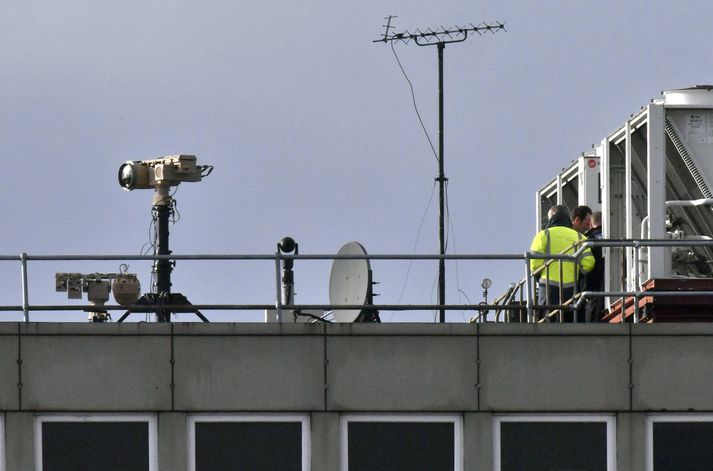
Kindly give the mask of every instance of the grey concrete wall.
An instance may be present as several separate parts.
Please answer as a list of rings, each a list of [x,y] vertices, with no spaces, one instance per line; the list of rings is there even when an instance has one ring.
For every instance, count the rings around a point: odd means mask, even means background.
[[[220,333],[216,336],[214,325],[175,325],[173,344],[175,365],[175,409],[197,411],[299,411],[324,409],[324,338],[322,326],[299,324],[285,325],[276,331],[273,324],[254,325],[246,330],[246,326],[237,324],[221,326]]]
[[[645,470],[646,464],[646,449],[645,445],[646,435],[646,414],[642,413],[620,413],[617,416],[616,426],[617,464],[617,470]]]
[[[187,414],[181,413],[160,413],[157,420],[158,440],[158,456],[160,469],[165,470],[188,470],[188,427]]]
[[[600,325],[394,324],[372,325],[258,324],[0,324],[0,409],[8,411],[72,411],[85,412],[192,411],[199,412],[302,411],[343,412],[376,411],[489,412],[709,411],[713,410],[713,325],[693,324],[661,325]]]
[[[0,410],[16,410],[20,408],[19,399],[20,365],[18,364],[20,335],[19,337],[19,326],[16,324],[4,324],[0,323],[0,379]]]
[[[464,454],[464,471],[479,471],[492,469],[493,461],[493,415],[490,413],[466,413],[463,418]]]
[[[9,412],[5,414],[5,449],[6,471],[21,470],[35,470],[34,437],[34,415],[30,413],[17,413]]]
[[[673,411],[713,411],[713,324],[659,324],[657,325],[632,325],[632,410]]]
[[[433,324],[333,325],[297,324],[32,324],[0,323],[0,410],[5,412],[7,470],[34,468],[34,418],[37,413],[91,412],[157,413],[161,469],[187,469],[187,418],[189,413],[292,412],[311,414],[312,468],[317,471],[338,469],[340,417],[342,413],[455,413],[463,416],[465,470],[490,469],[493,460],[492,419],[498,414],[538,413],[551,414],[607,413],[617,416],[617,458],[620,469],[642,469],[645,458],[645,425],[647,412],[713,412],[713,325],[495,325]]]
[[[480,387],[481,393],[480,410],[533,412],[538,411],[606,411],[627,410],[629,406],[629,339],[627,326],[613,325],[519,325],[505,330],[496,325],[484,325],[480,333]]]
[[[441,329],[425,331],[421,328],[381,329],[377,326],[371,326],[366,330],[354,325],[331,326],[327,340],[327,410],[352,411],[444,411],[477,410],[477,346],[476,327],[472,325],[451,325]]]
[[[311,446],[312,450],[311,459],[311,471],[334,471],[340,469],[340,414],[334,413],[323,413],[317,412],[312,414],[310,419],[311,425]]]

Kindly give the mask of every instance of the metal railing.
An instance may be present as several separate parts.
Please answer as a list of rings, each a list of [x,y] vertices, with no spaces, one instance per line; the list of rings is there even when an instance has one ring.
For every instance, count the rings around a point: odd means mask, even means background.
[[[28,276],[31,262],[44,261],[144,261],[168,260],[235,261],[271,261],[275,268],[275,303],[242,304],[238,303],[177,305],[164,304],[159,306],[106,304],[100,307],[105,311],[129,311],[144,312],[170,309],[175,312],[226,310],[244,311],[253,310],[277,310],[278,320],[283,311],[308,310],[320,310],[329,311],[362,309],[365,305],[289,304],[283,302],[281,290],[281,276],[284,260],[327,260],[348,259],[426,261],[430,260],[511,261],[525,262],[525,277],[511,284],[509,289],[492,303],[444,304],[373,304],[368,307],[381,311],[455,310],[474,312],[471,322],[485,321],[488,311],[495,311],[495,322],[540,322],[561,319],[562,313],[575,310],[594,297],[621,298],[623,307],[627,298],[634,299],[634,323],[640,320],[639,299],[643,297],[665,296],[670,297],[713,296],[713,291],[626,291],[578,292],[575,285],[574,296],[560,304],[537,305],[535,294],[535,282],[538,273],[557,261],[577,263],[586,249],[593,246],[620,248],[633,251],[635,285],[640,289],[638,249],[646,247],[713,247],[713,241],[703,240],[643,240],[621,239],[617,240],[587,240],[580,243],[573,254],[547,255],[527,252],[523,254],[412,255],[394,254],[347,255],[325,254],[287,254],[279,252],[264,255],[248,254],[144,255],[32,255],[25,253],[18,255],[0,255],[0,262],[18,262],[21,269],[22,302],[18,305],[0,305],[0,312],[22,312],[24,322],[30,322],[30,312],[45,311],[94,311],[98,306],[91,304],[55,304],[39,305],[30,303]],[[545,264],[535,273],[530,270],[531,259],[545,259]],[[538,312],[550,311],[539,317]]]
[[[501,316],[509,311],[521,314],[518,322],[523,322],[522,313],[526,313],[526,322],[546,322],[554,320],[562,321],[563,314],[570,311],[573,315],[573,322],[577,322],[577,316],[573,314],[589,300],[596,297],[615,298],[621,305],[620,321],[624,323],[627,301],[631,301],[633,306],[633,323],[641,320],[639,300],[644,297],[690,297],[713,296],[713,290],[641,290],[639,249],[650,247],[702,247],[713,248],[713,240],[627,239],[591,239],[573,244],[566,252],[576,248],[571,255],[564,254],[550,255],[528,253],[526,259],[546,259],[544,265],[534,272],[529,271],[529,262],[527,276],[512,284],[505,294],[494,301],[499,307],[495,309],[496,315],[495,320],[499,321]],[[578,291],[579,285],[575,283],[573,297],[562,300],[560,304],[545,304],[537,305],[533,299],[538,276],[554,263],[565,260],[578,266],[579,260],[588,247],[604,247],[617,248],[631,251],[633,274],[635,290],[597,291]],[[537,316],[537,310],[544,312],[541,316]],[[507,322],[509,320],[506,316],[503,320]],[[513,301],[519,299],[518,303]],[[713,308],[711,312],[713,318]]]
[[[0,312],[22,312],[24,322],[30,322],[30,312],[49,311],[96,311],[98,306],[91,304],[30,304],[28,275],[31,262],[74,261],[145,261],[168,260],[172,261],[187,260],[214,261],[270,261],[274,263],[275,294],[275,303],[265,303],[191,304],[131,305],[104,304],[100,308],[104,311],[133,311],[140,312],[170,310],[174,312],[215,311],[232,310],[236,311],[277,310],[279,317],[283,311],[308,310],[322,310],[329,311],[363,309],[365,305],[297,304],[287,304],[282,301],[281,278],[283,263],[287,260],[330,260],[347,259],[424,261],[433,260],[527,260],[527,254],[482,254],[460,255],[432,255],[428,254],[416,255],[387,254],[351,255],[321,254],[287,254],[279,252],[272,254],[211,254],[129,255],[33,255],[25,253],[19,255],[0,255],[0,262],[19,262],[21,269],[22,305],[0,305]],[[496,308],[494,304],[486,305],[480,304],[371,304],[369,308],[386,311],[409,311],[438,309],[475,311],[481,308]]]

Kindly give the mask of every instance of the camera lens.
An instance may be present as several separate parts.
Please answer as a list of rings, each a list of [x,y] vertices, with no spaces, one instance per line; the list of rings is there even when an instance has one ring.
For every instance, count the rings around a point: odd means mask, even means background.
[[[118,175],[119,183],[123,188],[129,190],[133,189],[135,183],[135,171],[133,167],[133,163],[126,162],[120,166]]]

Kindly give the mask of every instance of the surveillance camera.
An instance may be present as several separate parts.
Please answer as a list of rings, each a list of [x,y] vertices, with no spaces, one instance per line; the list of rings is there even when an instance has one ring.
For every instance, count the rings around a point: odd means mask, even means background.
[[[278,246],[281,251],[284,252],[288,253],[293,251],[296,249],[297,245],[296,241],[292,238],[288,236],[289,237],[285,237],[279,241]]]
[[[128,191],[136,189],[145,189],[176,186],[182,182],[198,182],[212,171],[212,166],[196,166],[196,156],[190,155],[173,155],[151,160],[137,161],[127,161],[120,166],[118,174],[118,180],[121,187]]]

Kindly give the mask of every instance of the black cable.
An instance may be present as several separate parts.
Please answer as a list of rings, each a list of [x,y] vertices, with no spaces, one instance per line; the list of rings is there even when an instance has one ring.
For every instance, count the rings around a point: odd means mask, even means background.
[[[311,318],[324,323],[332,323],[332,321],[328,320],[316,315],[309,313],[303,312],[300,310],[295,310],[293,314],[296,319],[299,315],[300,316]]]
[[[180,212],[178,211],[177,206],[177,200],[173,199],[171,201],[171,211],[170,215],[171,219],[171,224],[175,224],[179,222],[181,218]]]
[[[420,236],[421,231],[431,205],[435,193],[436,183],[434,179],[432,191],[420,222],[417,232],[411,255],[415,254]],[[406,287],[414,259],[410,259],[408,263],[408,267],[400,295],[396,304],[400,303],[405,292]],[[395,312],[392,312],[389,322],[393,319]]]
[[[438,282],[439,278],[437,274],[432,285],[431,300],[432,304],[436,304],[436,298]],[[433,321],[434,323],[438,322],[439,310],[434,308],[433,313]]]
[[[152,207],[151,214],[151,221],[149,227],[149,232],[148,241],[141,247],[140,255],[146,255],[153,249],[155,249],[155,243],[157,235],[156,232],[156,227],[157,215]]]
[[[424,132],[435,157],[437,162],[440,162],[439,157],[424,124],[417,106],[416,101],[414,89],[412,83],[406,73],[403,67],[395,50],[393,41],[390,42],[392,51],[401,71],[408,83],[410,88],[414,108],[419,121]]]
[[[445,207],[447,223],[448,227],[451,230],[446,232],[445,249],[447,253],[447,249],[449,240],[449,235],[452,231],[453,243],[453,254],[457,254],[455,231],[452,220],[450,210],[449,204],[448,189],[449,182],[447,180],[445,183]],[[459,268],[458,261],[456,258],[455,262],[456,276],[456,287],[458,291],[459,295],[459,303],[462,304],[460,294],[463,292],[460,286],[459,275]],[[466,320],[465,311],[462,311],[462,314],[464,321]]]

